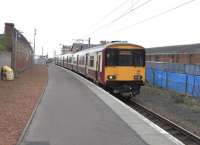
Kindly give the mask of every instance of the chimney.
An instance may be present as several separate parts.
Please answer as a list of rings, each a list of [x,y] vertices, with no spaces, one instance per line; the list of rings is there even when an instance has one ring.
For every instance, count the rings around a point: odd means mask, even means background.
[[[12,51],[12,43],[15,30],[14,25],[13,23],[5,23],[4,34],[5,42],[5,46],[8,51]]]

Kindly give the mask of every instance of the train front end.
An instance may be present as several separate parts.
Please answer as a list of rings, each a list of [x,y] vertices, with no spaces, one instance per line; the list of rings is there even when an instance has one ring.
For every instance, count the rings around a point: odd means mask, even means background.
[[[144,86],[145,78],[145,49],[142,47],[137,45],[129,44],[112,44],[114,45],[110,45],[105,49],[105,53],[104,57],[105,61],[104,78],[106,85],[106,87],[112,91],[114,93],[123,94],[121,95],[128,94],[127,96],[131,97],[136,95],[140,93],[140,88],[143,84]]]

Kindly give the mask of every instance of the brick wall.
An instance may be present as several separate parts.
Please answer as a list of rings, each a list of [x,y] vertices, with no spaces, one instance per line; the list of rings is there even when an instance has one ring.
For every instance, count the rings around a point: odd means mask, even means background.
[[[186,64],[200,64],[200,54],[146,54],[146,61],[150,61],[165,62],[177,63]]]
[[[191,59],[191,63],[194,64],[199,64],[200,66],[200,54],[192,54]]]
[[[15,73],[19,73],[31,67],[33,59],[33,50],[30,44],[27,40],[14,26],[14,24],[10,23],[6,23],[5,26],[4,34],[5,36],[5,45],[7,50],[10,51],[11,51],[11,66],[15,72]]]
[[[33,55],[32,47],[31,47],[29,43],[25,38],[24,36],[17,32],[15,48],[16,49],[15,52],[15,63],[16,71],[19,72],[23,71],[28,68],[32,65]]]

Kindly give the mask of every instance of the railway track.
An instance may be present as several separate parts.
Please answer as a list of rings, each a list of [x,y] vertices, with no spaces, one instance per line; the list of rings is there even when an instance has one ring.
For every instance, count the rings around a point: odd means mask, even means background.
[[[180,126],[176,124],[164,117],[150,110],[144,106],[135,102],[136,101],[129,101],[121,100],[135,110],[137,111],[156,124],[157,125],[159,126],[170,134],[175,137],[181,141],[186,145],[200,145],[200,137],[188,131]]]

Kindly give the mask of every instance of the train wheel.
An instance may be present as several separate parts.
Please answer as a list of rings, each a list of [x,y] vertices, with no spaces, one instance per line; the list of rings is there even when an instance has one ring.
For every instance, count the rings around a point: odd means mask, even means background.
[[[133,97],[132,92],[128,92],[126,93],[122,93],[121,95],[124,99],[129,100]]]

